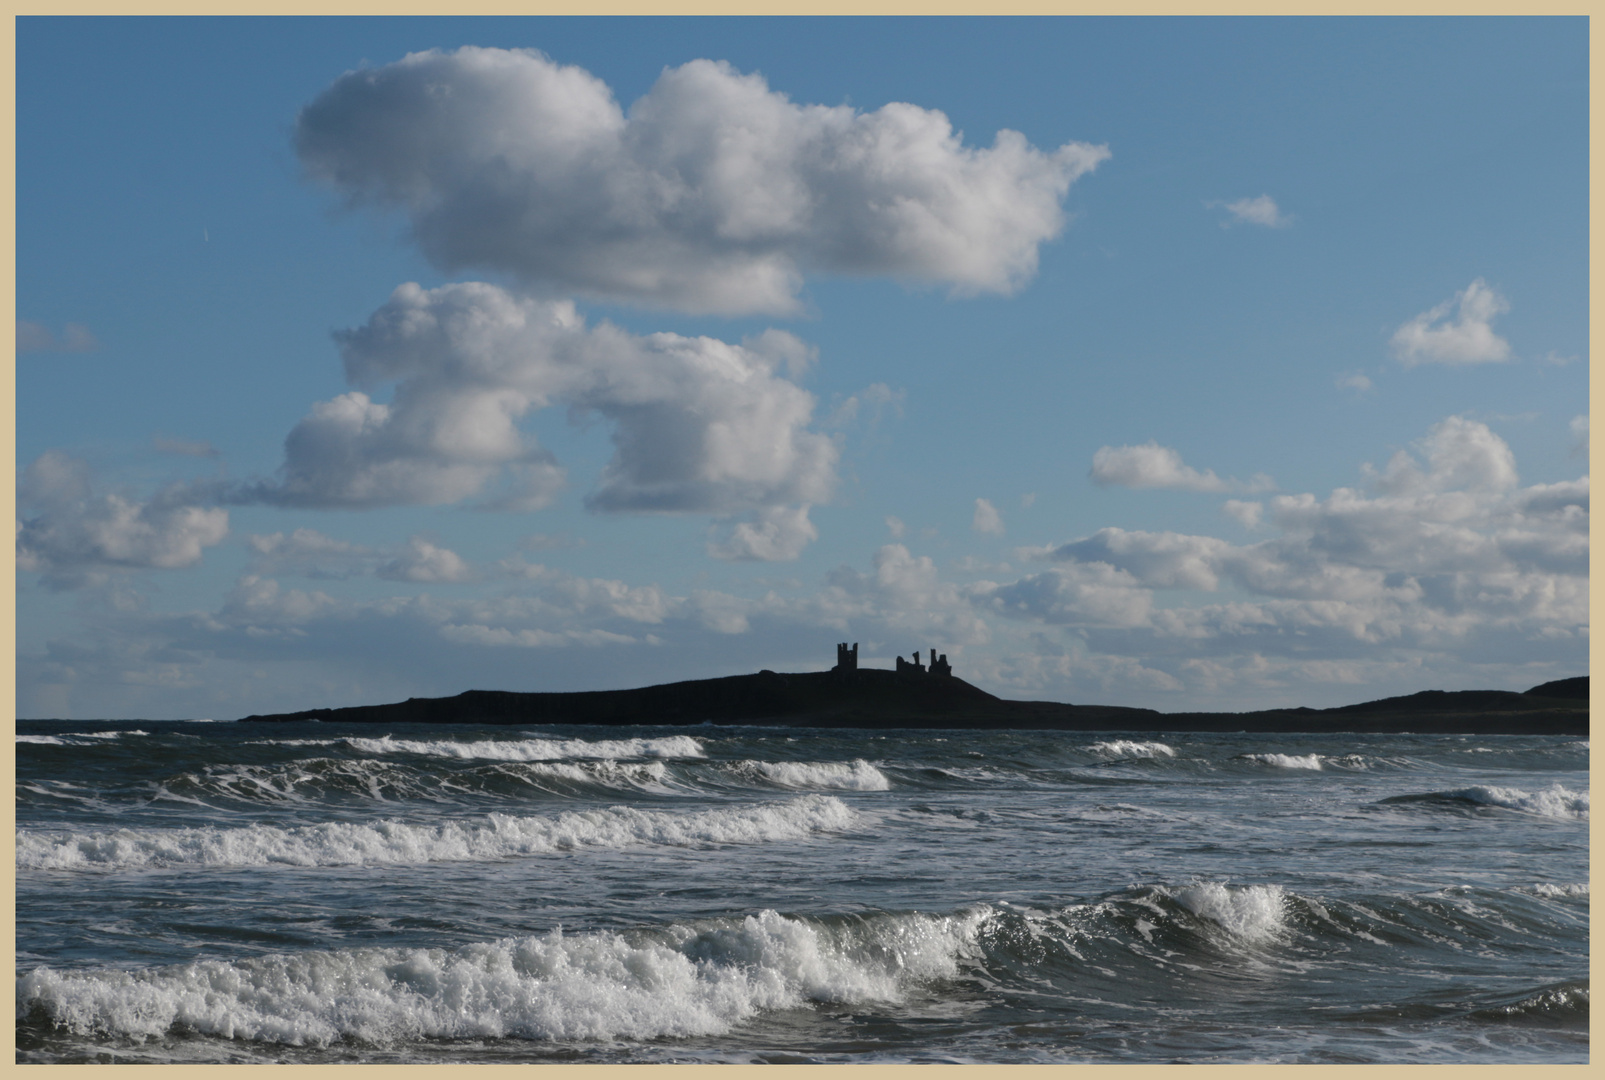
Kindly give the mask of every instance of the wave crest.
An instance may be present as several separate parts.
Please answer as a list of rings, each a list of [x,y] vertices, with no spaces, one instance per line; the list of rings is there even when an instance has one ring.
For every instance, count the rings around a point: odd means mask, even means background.
[[[41,1014],[51,1025],[76,1033],[155,1037],[176,1029],[227,1038],[301,1045],[352,1039],[381,1044],[421,1038],[639,1039],[719,1034],[762,1012],[825,1002],[900,1001],[913,983],[953,976],[987,911],[958,916],[878,915],[831,922],[786,916],[767,910],[753,916],[630,934],[605,932],[499,940],[450,950],[377,948],[194,963],[145,971],[35,969],[17,980],[18,1017]]]
[[[1087,748],[1089,752],[1119,758],[1155,758],[1176,756],[1176,751],[1168,745],[1154,741],[1109,740],[1097,742]]]
[[[18,870],[114,870],[179,866],[314,866],[412,864],[445,861],[497,860],[562,850],[766,842],[797,839],[815,832],[849,829],[858,816],[833,796],[807,795],[782,803],[684,813],[644,811],[626,807],[565,812],[554,817],[522,817],[493,813],[482,819],[422,825],[386,820],[367,823],[339,822],[289,828],[257,825],[234,829],[198,828],[163,830],[120,829],[106,832],[65,834],[19,829],[16,844]]]

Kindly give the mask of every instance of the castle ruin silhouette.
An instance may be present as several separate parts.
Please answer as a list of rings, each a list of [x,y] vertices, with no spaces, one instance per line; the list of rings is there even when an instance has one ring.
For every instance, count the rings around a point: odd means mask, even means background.
[[[939,656],[934,648],[927,652],[930,658],[929,667],[921,664],[917,649],[912,655],[912,662],[905,660],[900,654],[896,658],[895,672],[900,675],[913,676],[925,675],[938,676],[951,676],[952,670],[945,653]],[[858,670],[858,643],[853,643],[849,649],[848,643],[837,643],[837,664],[831,671],[841,677],[847,677]]]

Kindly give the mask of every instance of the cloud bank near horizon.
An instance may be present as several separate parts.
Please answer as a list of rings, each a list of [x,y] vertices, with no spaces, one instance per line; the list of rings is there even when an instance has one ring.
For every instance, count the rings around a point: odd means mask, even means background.
[[[841,565],[815,584],[752,594],[707,587],[678,596],[656,583],[576,576],[511,556],[495,567],[470,568],[453,554],[417,536],[401,549],[372,550],[307,530],[249,538],[257,559],[216,612],[130,617],[98,664],[161,646],[197,669],[253,655],[266,641],[281,660],[315,666],[344,656],[396,679],[417,678],[416,665],[465,664],[464,649],[492,644],[538,657],[559,650],[600,657],[564,670],[618,671],[601,653],[628,652],[628,670],[704,652],[729,656],[843,636],[866,642],[866,656],[903,652],[911,641],[943,644],[965,676],[1009,694],[1188,696],[1189,702],[1278,693],[1294,704],[1313,687],[1351,684],[1407,692],[1423,679],[1504,684],[1530,676],[1533,684],[1588,656],[1588,479],[1522,486],[1511,448],[1485,424],[1452,415],[1379,468],[1363,467],[1364,486],[1273,496],[1260,506],[1269,538],[1245,545],[1206,535],[1106,527],[1078,539],[1017,551],[1042,566],[1003,580],[971,579],[898,541],[880,545],[867,572]],[[339,578],[343,568],[379,578],[448,584],[480,575],[510,584],[497,596],[428,595],[356,600],[283,583],[277,577]],[[799,517],[780,511],[724,538],[722,558],[749,558],[751,548],[785,544]],[[59,679],[72,664],[62,656],[27,659],[28,679]]]

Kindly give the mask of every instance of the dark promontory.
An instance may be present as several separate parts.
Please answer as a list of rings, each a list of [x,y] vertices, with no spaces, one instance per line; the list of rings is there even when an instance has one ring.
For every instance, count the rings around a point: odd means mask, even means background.
[[[1587,735],[1588,729],[1588,676],[1546,683],[1524,693],[1501,691],[1428,691],[1331,709],[1293,708],[1240,713],[1161,713],[1150,709],[1002,700],[952,675],[945,656],[931,655],[930,667],[898,658],[897,670],[857,668],[857,647],[839,646],[837,668],[824,672],[782,674],[771,671],[621,690],[564,693],[469,691],[450,698],[414,698],[396,704],[312,709],[293,713],[245,716],[247,722],[317,721],[348,724],[662,725],[727,724],[859,728],[1045,729],[1090,731],[1255,732]]]

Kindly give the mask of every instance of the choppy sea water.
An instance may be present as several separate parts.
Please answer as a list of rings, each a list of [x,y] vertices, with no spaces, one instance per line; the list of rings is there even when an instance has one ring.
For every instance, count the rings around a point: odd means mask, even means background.
[[[17,729],[17,1060],[24,1062],[1580,1062],[1588,1059],[1588,744],[1577,738],[818,730],[761,728],[415,728],[144,722],[19,722]]]

